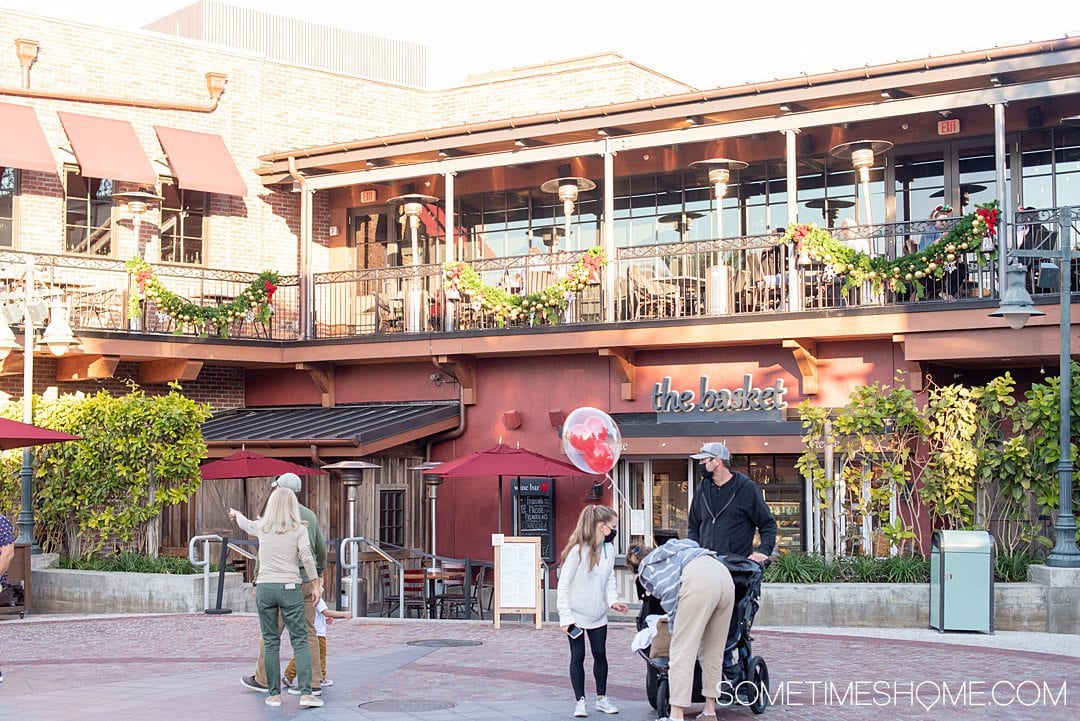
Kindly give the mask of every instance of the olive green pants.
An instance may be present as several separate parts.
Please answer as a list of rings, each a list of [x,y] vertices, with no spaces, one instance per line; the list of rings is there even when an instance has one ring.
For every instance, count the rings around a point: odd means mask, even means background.
[[[310,581],[302,583],[304,620],[306,625],[308,649],[314,650],[318,643],[314,625],[315,617],[314,582]],[[260,642],[259,651],[255,676],[257,682],[268,687],[270,678],[266,672],[265,665],[265,653],[262,640]],[[312,665],[312,680],[311,684],[313,689],[320,689],[322,682],[322,674],[317,662],[317,658],[308,659]],[[279,634],[284,625],[284,621],[279,614],[278,625]],[[280,682],[279,675],[275,681]]]
[[[299,583],[284,584],[280,583],[259,583],[256,590],[256,598],[261,634],[267,686],[270,696],[280,695],[281,673],[280,648],[281,619],[289,632],[290,640],[297,661],[296,665],[300,692],[304,695],[311,694],[312,676],[312,660],[308,645],[307,630],[305,626],[304,596]]]

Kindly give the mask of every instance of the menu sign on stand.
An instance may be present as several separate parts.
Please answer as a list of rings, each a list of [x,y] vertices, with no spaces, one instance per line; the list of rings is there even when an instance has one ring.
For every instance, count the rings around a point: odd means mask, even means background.
[[[536,629],[541,629],[542,600],[541,589],[540,539],[536,537],[518,537],[493,534],[495,583],[493,602],[493,616],[495,629],[500,628],[501,614],[511,614],[534,615]]]
[[[554,562],[556,549],[554,507],[554,481],[550,478],[528,478],[522,477],[516,482],[514,490],[514,505],[515,535],[540,537],[541,543],[541,558],[548,563]]]

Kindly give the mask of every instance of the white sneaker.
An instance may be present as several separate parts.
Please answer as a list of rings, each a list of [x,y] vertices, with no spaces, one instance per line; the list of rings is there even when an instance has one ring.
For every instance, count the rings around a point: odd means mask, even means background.
[[[617,714],[619,711],[617,707],[605,696],[598,696],[595,705],[596,710],[606,714]]]
[[[272,695],[266,697],[265,702],[266,705],[274,707],[281,707],[281,699],[279,695]]]
[[[296,685],[295,685],[287,689],[288,694],[293,695],[303,695],[301,689]],[[312,696],[321,696],[322,692],[321,688],[319,689],[314,689],[310,692]]]
[[[573,716],[576,718],[587,717],[588,715],[586,705],[586,701],[585,697],[581,697],[577,702]]]
[[[295,680],[291,682],[286,676],[282,676],[281,682],[281,686],[286,689],[293,688],[296,684]]]
[[[332,679],[323,679],[322,684],[323,687],[327,686],[331,686],[334,683]]]
[[[299,707],[310,707],[314,708],[323,706],[324,702],[319,698],[312,695],[301,695],[299,701]]]

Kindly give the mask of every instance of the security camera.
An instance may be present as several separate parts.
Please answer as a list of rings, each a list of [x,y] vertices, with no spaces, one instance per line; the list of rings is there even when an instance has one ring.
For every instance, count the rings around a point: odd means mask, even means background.
[[[440,379],[440,377],[441,377],[439,373],[433,373],[429,376],[432,381],[436,381]]]

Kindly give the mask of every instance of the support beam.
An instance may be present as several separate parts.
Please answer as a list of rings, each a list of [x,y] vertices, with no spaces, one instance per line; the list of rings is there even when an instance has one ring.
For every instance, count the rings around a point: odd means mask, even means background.
[[[805,396],[818,394],[818,369],[816,341],[808,339],[784,339],[782,347],[791,350],[801,375],[801,394]]]
[[[895,364],[898,370],[903,371],[905,384],[911,390],[915,392],[922,392],[925,388],[926,381],[923,362],[907,359],[906,350],[905,336],[901,334],[893,334],[892,339],[900,355],[900,362]]]
[[[297,363],[295,369],[306,371],[320,393],[322,406],[327,408],[336,406],[335,365],[327,363]]]
[[[157,360],[140,362],[138,366],[137,381],[140,385],[155,384],[162,384],[179,381],[196,380],[204,362],[185,359],[159,359]]]
[[[451,375],[457,380],[461,388],[461,402],[466,405],[475,405],[477,401],[477,378],[475,358],[471,356],[458,356],[442,355],[436,357],[436,363],[442,370]]]
[[[88,354],[61,357],[57,360],[56,381],[75,381],[91,379],[113,378],[120,359],[116,356],[107,356]]]
[[[23,372],[23,358],[21,354],[11,353],[0,362],[0,377],[7,376],[22,376]]]
[[[621,383],[621,399],[630,401],[635,400],[636,371],[635,354],[632,349],[624,348],[599,348],[599,355],[608,357],[611,362],[611,366]]]

